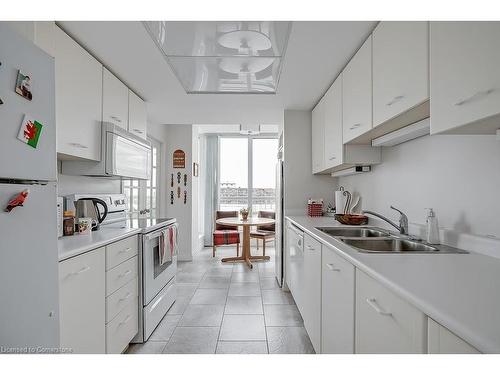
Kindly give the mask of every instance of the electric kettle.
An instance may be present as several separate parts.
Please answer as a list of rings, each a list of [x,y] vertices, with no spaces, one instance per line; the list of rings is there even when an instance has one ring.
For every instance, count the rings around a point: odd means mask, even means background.
[[[99,229],[99,226],[106,217],[108,213],[108,207],[106,203],[102,200],[98,198],[80,198],[74,202],[76,210],[76,218],[92,218],[92,230],[94,231]],[[103,210],[102,213],[98,206],[102,206]]]

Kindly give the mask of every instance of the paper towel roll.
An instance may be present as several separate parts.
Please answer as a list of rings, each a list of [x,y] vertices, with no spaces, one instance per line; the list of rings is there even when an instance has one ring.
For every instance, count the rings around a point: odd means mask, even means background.
[[[346,201],[346,197],[342,195],[344,191],[335,191],[335,201],[336,213],[339,214],[343,214],[344,212],[345,205]]]

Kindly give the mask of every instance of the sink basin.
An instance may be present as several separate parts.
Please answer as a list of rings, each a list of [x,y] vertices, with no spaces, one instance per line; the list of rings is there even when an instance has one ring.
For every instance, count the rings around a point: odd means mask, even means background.
[[[375,239],[370,240],[364,239],[352,239],[344,238],[346,239],[341,239],[345,244],[353,247],[362,252],[379,253],[404,253],[408,252],[419,253],[432,253],[439,252],[440,250],[432,246],[421,243],[399,238]]]
[[[339,227],[318,227],[317,229],[331,236],[336,237],[357,237],[361,238],[380,237],[387,237],[390,235],[383,231],[376,228],[353,228],[349,227],[349,228],[343,227],[345,228]]]

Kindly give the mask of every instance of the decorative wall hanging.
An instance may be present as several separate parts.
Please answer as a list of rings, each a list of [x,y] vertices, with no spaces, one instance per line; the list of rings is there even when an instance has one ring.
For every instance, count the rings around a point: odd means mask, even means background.
[[[172,191],[170,191],[170,204],[173,205],[174,201],[174,192]]]
[[[187,186],[187,174],[184,174],[184,186]]]
[[[185,152],[179,149],[177,150],[175,150],[173,154],[173,168],[185,168]]]
[[[181,174],[182,176],[181,172],[178,172],[177,175],[177,183],[180,184],[181,180]]]
[[[172,172],[171,176],[171,180],[170,185],[172,188],[174,185],[174,176]]]
[[[199,167],[198,163],[194,162],[193,165],[193,175],[194,177],[198,177],[199,173]]]
[[[181,189],[179,185],[177,188],[177,197],[180,198],[181,194]]]
[[[18,139],[23,142],[34,148],[37,148],[37,146],[43,126],[42,124],[35,120],[29,115],[25,114],[18,134]]]
[[[15,92],[26,99],[30,101],[32,100],[31,85],[31,79],[29,75],[22,73],[20,69],[17,76],[16,83]]]
[[[187,192],[185,189],[184,194],[184,204],[188,203],[187,202]]]

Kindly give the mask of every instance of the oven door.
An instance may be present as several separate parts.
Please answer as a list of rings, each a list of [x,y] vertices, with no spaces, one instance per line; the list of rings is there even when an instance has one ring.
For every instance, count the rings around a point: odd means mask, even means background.
[[[144,299],[143,304],[145,306],[162,290],[175,275],[177,270],[177,254],[175,249],[173,255],[167,250],[167,261],[162,265],[160,265],[159,256],[159,250],[161,237],[163,232],[168,233],[168,227],[143,235],[143,250],[142,254],[143,258],[143,295]]]

